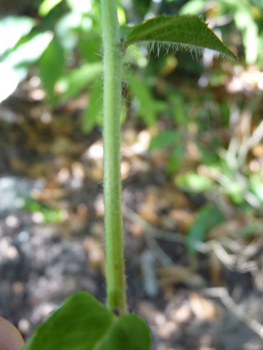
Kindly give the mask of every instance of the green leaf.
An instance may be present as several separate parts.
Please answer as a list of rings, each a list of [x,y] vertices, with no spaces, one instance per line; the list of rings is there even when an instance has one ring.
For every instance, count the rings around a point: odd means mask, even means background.
[[[189,1],[181,7],[180,11],[179,12],[180,15],[194,14],[196,15],[202,12],[204,8],[205,2],[205,0],[193,0]]]
[[[13,51],[6,56],[2,62],[0,62],[0,75],[2,80],[6,84],[0,84],[0,102],[1,102],[14,92],[19,83],[25,79],[27,74],[28,68],[31,64],[35,63],[41,56],[52,39],[52,34],[49,32],[45,32],[36,35],[31,39],[20,45]]]
[[[117,9],[118,21],[120,26],[123,25],[125,25],[127,21],[126,20],[126,15],[124,10],[122,6],[118,5],[117,4]]]
[[[240,206],[241,205],[244,203],[244,192],[243,188],[241,184],[229,179],[230,180],[224,187],[224,189],[230,200],[235,204]]]
[[[149,88],[145,83],[145,82],[140,79],[135,75],[131,74],[127,77],[129,81],[129,87],[133,96],[137,99],[136,100],[138,107],[139,112],[147,125],[154,125],[156,118],[157,111],[156,108],[156,102],[152,96]]]
[[[120,35],[123,40],[124,40],[124,39],[131,30],[131,28],[134,28],[126,25],[122,25],[124,26],[120,26]]]
[[[175,180],[175,184],[180,188],[185,191],[188,191],[194,193],[199,193],[211,190],[213,186],[213,182],[208,178],[205,176],[194,172],[192,171],[186,172],[188,173],[178,175]]]
[[[173,173],[174,171],[178,169],[180,165],[181,165],[184,158],[185,150],[184,144],[183,143],[179,143],[172,151],[168,158],[166,170],[169,175]]]
[[[261,220],[259,219],[258,221],[254,219],[252,222],[248,223],[245,227],[241,228],[241,232],[240,232],[243,237],[248,238],[254,236],[262,235],[263,229],[263,224]]]
[[[56,82],[60,76],[62,74],[65,62],[64,50],[56,39],[55,36],[52,41],[47,48],[43,54],[38,65],[40,77],[44,87],[46,90],[48,97],[50,103],[53,104],[55,102],[56,98],[54,94],[54,86]]]
[[[59,308],[43,323],[38,327],[28,343],[23,346],[21,350],[57,350],[61,349],[66,350],[123,350],[125,345],[125,350],[150,350],[151,340],[149,329],[145,322],[136,315],[125,315],[118,317],[107,309],[92,296],[85,292],[80,292],[75,295],[67,299],[65,303]]]
[[[16,69],[9,65],[4,62],[0,62],[0,74],[2,81],[5,81],[5,84],[0,84],[0,103],[7,98],[14,92],[18,85],[22,80],[26,78],[27,72],[28,71],[24,68]]]
[[[79,41],[79,48],[81,56],[81,58],[83,58],[89,62],[92,62],[101,61],[101,57],[99,54],[101,47],[102,43],[102,39],[101,36],[93,33],[87,37],[86,36]]]
[[[233,59],[237,58],[222,42],[214,33],[211,29],[208,28],[208,25],[196,16],[172,16],[160,15],[160,16],[153,18],[135,26],[126,28],[126,36],[123,41],[124,46],[128,46],[132,44],[143,42],[147,43],[148,42],[161,43],[171,45],[176,47],[182,47],[196,51],[206,48],[215,51],[224,56],[227,56]]]
[[[89,0],[87,1],[80,1],[70,0],[66,0],[67,3],[73,13],[86,14],[90,12],[92,8],[92,4],[94,2]]]
[[[103,81],[101,80],[96,84],[92,87],[89,93],[89,104],[85,112],[84,117],[83,130],[86,132],[90,132],[94,127],[97,123],[99,119],[99,117],[103,110]]]
[[[206,205],[200,210],[196,219],[193,224],[190,228],[187,233],[187,239],[186,241],[187,251],[190,255],[196,251],[195,246],[196,242],[203,242],[206,236],[210,229],[211,229],[219,224],[225,220],[223,216],[216,206]]]
[[[177,131],[173,130],[166,130],[164,131],[159,133],[151,139],[149,149],[164,149],[168,147],[176,144],[180,140],[181,142],[182,138],[181,136]]]
[[[59,4],[62,0],[44,0],[41,4],[39,8],[39,15],[44,16],[46,16],[53,8]]]
[[[88,85],[94,83],[98,77],[102,74],[103,70],[103,62],[94,62],[96,63],[86,64],[82,65],[82,67],[75,69],[66,75],[57,82],[56,86],[57,90],[63,95],[60,98],[61,103],[71,97],[75,97],[83,88],[88,87]]]
[[[144,320],[135,315],[127,314],[119,318],[108,333],[106,338],[103,340],[102,345],[93,350],[123,350],[125,347],[125,350],[150,350],[151,346],[151,339],[148,327]]]
[[[35,36],[19,46],[7,56],[5,57],[4,62],[8,64],[13,67],[19,67],[17,68],[23,67],[27,68],[38,60],[46,49],[49,44],[53,38],[53,34],[48,31],[46,32],[37,34]]]
[[[246,60],[247,64],[253,64],[256,62],[259,52],[259,28],[255,20],[254,20],[250,4],[242,4],[242,2],[238,2],[238,5],[234,14],[234,20],[237,28],[242,32],[243,40],[243,44],[245,48]]]
[[[173,116],[175,123],[181,126],[186,127],[188,123],[189,116],[186,109],[186,104],[185,100],[181,94],[177,93],[170,92],[169,95],[169,100],[172,106]]]
[[[21,17],[12,16],[8,16],[3,18],[0,20],[0,38],[1,36],[0,45],[0,55],[2,55],[6,51],[14,47],[19,40],[24,36],[30,32],[33,27],[35,23],[35,22],[32,18],[23,16]]]
[[[254,174],[249,177],[249,188],[262,203],[263,203],[263,179],[261,174]]]
[[[132,0],[133,6],[134,7],[132,7],[137,15],[142,18],[145,16],[148,11],[151,4],[151,0],[143,0],[145,1],[139,0]]]
[[[208,145],[205,146],[200,143],[201,142],[196,142],[197,147],[201,154],[202,160],[202,164],[210,165],[217,164],[219,159],[219,158],[216,146],[212,142]]]
[[[35,213],[37,212],[42,214],[45,223],[54,222],[61,222],[63,219],[63,211],[61,210],[53,209],[31,198],[27,198],[24,205],[22,210],[28,211],[31,213]]]

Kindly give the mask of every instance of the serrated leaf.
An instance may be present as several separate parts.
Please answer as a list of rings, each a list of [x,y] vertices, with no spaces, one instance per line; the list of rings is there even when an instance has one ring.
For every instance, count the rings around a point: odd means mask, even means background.
[[[40,77],[44,87],[46,90],[50,104],[54,104],[56,98],[54,94],[54,86],[58,78],[59,78],[63,71],[65,60],[64,51],[63,49],[55,37],[53,39],[43,54],[39,62],[39,71]]]
[[[187,252],[190,254],[194,253],[196,249],[195,248],[196,243],[203,242],[209,230],[216,226],[224,221],[224,217],[223,216],[216,206],[206,205],[200,210],[196,219],[193,224],[187,232],[187,238],[186,242]]]
[[[34,334],[31,338],[20,350],[56,350],[60,349],[67,350],[124,350],[142,350],[150,350],[151,340],[149,329],[144,321],[135,315],[124,315],[119,318],[107,309],[92,296],[85,292],[80,292],[75,295],[67,299],[65,303],[58,309],[43,323],[37,328]]]
[[[231,50],[230,51],[208,26],[207,23],[203,22],[200,17],[188,15],[186,16],[172,16],[160,15],[160,16],[150,19],[140,24],[127,28],[123,31],[126,35],[123,41],[124,46],[128,46],[132,44],[143,42],[148,42],[161,43],[186,48],[191,50],[210,49],[230,58],[236,59],[236,57]]]

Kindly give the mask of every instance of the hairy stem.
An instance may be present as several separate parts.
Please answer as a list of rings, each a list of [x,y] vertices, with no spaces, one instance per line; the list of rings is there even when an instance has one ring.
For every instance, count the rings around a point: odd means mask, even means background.
[[[120,151],[120,121],[121,99],[121,52],[120,35],[117,14],[116,0],[101,0],[103,31],[104,59],[104,112],[103,129],[104,151],[104,192],[105,214],[106,263],[107,303],[109,309],[118,308],[121,314],[126,313],[126,295],[124,266],[123,237],[123,231],[121,201]]]

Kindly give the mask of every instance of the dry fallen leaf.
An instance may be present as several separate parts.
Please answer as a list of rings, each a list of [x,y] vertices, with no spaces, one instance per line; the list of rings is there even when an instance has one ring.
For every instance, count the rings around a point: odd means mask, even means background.
[[[193,223],[194,219],[194,214],[185,210],[179,209],[174,209],[169,213],[171,218],[175,221],[179,231],[182,233],[186,233]]]
[[[52,163],[50,162],[45,162],[41,161],[39,162],[34,162],[36,163],[29,165],[31,166],[27,168],[26,173],[27,176],[34,179],[45,178],[49,178],[52,173],[54,169],[54,167]]]
[[[143,227],[140,224],[136,223],[132,223],[131,225],[130,223],[129,230],[133,236],[134,237],[142,237],[144,233]]]
[[[164,288],[172,284],[180,284],[182,283],[190,286],[194,288],[199,288],[204,286],[205,284],[204,279],[199,275],[192,271],[193,270],[189,267],[178,265],[170,265],[172,266],[167,266],[157,269],[157,273],[159,277],[158,280],[159,285]]]
[[[139,306],[138,311],[141,316],[143,316],[151,326],[155,326],[158,335],[165,339],[165,338],[169,338],[172,334],[174,336],[176,331],[177,332],[181,332],[180,331],[175,322],[169,319],[162,313],[158,310],[150,303],[144,301],[139,304]]]
[[[257,145],[253,147],[251,151],[254,156],[257,157],[262,157],[263,153],[263,144],[257,144]]]
[[[71,214],[70,213],[67,221],[68,221],[69,228],[74,234],[74,232],[78,232],[86,228],[87,227],[88,217],[88,208],[84,203],[80,203],[77,207],[77,209],[75,213]]]
[[[28,167],[29,166],[18,157],[19,156],[13,155],[15,156],[11,156],[9,160],[9,163],[13,171],[17,172],[24,173],[27,171]]]
[[[143,203],[139,205],[138,209],[138,213],[142,218],[151,223],[156,225],[157,224],[160,222],[160,219],[155,210],[155,209],[154,205],[150,205],[145,203]]]
[[[234,220],[229,220],[213,228],[208,234],[208,239],[217,239],[223,237],[230,237],[234,238],[240,236],[240,231],[243,225],[243,223],[242,223],[237,220],[233,219]]]
[[[71,141],[70,139],[63,136],[59,136],[57,137],[56,137],[50,146],[50,151],[53,155],[66,154],[71,154],[80,153],[84,150],[83,149],[84,146],[75,142]]]
[[[222,264],[222,263],[218,257],[212,249],[209,253],[209,260],[210,274],[212,284],[216,286],[222,286],[223,282],[221,278]]]

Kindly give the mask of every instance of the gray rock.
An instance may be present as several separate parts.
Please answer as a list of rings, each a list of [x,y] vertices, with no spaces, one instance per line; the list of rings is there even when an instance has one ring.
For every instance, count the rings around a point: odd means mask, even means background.
[[[30,197],[32,190],[37,189],[41,189],[44,185],[39,181],[34,181],[26,178],[11,176],[0,177],[0,219],[11,213],[13,213],[19,209],[24,205],[26,199]]]

